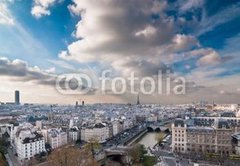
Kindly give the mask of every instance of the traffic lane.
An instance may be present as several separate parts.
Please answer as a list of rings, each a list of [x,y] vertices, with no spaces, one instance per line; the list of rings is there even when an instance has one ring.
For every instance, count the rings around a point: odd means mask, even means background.
[[[174,158],[164,158],[163,156],[164,164],[166,164],[166,166],[176,166],[176,162]]]

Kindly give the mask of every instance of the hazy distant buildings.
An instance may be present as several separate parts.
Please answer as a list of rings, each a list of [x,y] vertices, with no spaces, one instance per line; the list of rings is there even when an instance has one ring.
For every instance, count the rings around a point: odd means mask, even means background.
[[[17,89],[15,92],[15,104],[18,105],[20,104],[20,93]]]

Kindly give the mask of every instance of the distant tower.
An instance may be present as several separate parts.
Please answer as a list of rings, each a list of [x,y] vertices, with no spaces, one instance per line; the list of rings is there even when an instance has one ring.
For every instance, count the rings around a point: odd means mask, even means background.
[[[52,122],[53,120],[53,112],[52,105],[50,105],[50,110],[48,116],[48,120]]]
[[[70,119],[69,124],[69,128],[72,128],[74,125],[74,120],[72,119]]]
[[[140,102],[139,95],[138,93],[137,100],[137,105],[140,105]]]
[[[18,105],[20,104],[20,93],[17,89],[15,92],[15,104]]]
[[[42,121],[36,121],[36,123],[35,124],[38,129],[42,129]]]

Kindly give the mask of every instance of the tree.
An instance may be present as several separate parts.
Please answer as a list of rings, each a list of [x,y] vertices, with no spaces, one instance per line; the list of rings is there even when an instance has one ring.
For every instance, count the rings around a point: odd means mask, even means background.
[[[133,146],[129,151],[129,155],[131,159],[132,164],[135,165],[139,164],[141,163],[144,156],[147,152],[146,151],[144,146],[139,144],[137,144]]]
[[[7,139],[0,138],[0,153],[4,154],[5,153],[7,152],[7,149],[9,145],[9,141],[8,143]]]
[[[92,154],[90,150],[89,149],[84,147],[82,149],[67,145],[67,146],[62,147],[55,150],[49,155],[47,160],[49,165],[54,166],[96,166],[97,164],[96,160],[93,157],[92,159]]]
[[[161,144],[165,136],[165,134],[161,133],[160,133],[156,135],[156,139],[159,145]]]
[[[143,159],[142,165],[145,166],[152,166],[157,163],[157,159],[155,157],[151,156],[144,156]]]
[[[79,139],[75,141],[75,144],[80,144],[81,142],[81,140]]]
[[[99,150],[101,147],[101,143],[100,145],[98,141],[94,139],[90,139],[88,143],[83,147],[87,149],[90,151],[91,151],[92,156],[94,159],[94,155],[95,151]]]
[[[5,159],[3,153],[0,153],[0,165],[3,166],[7,166],[6,160]]]
[[[147,153],[147,151],[143,145],[138,144],[134,146],[129,150],[129,154],[131,161],[131,165],[138,166],[154,166],[152,165],[156,164],[157,160],[156,158],[152,156],[148,156]]]

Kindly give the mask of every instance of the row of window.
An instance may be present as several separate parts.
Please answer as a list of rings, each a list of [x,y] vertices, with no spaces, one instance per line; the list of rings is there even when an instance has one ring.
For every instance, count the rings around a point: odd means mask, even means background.
[[[182,142],[180,141],[184,142],[184,139],[180,139],[179,137],[179,139],[175,138],[175,142]]]
[[[175,133],[178,133],[176,132],[180,133],[184,133],[184,130],[175,130]]]

